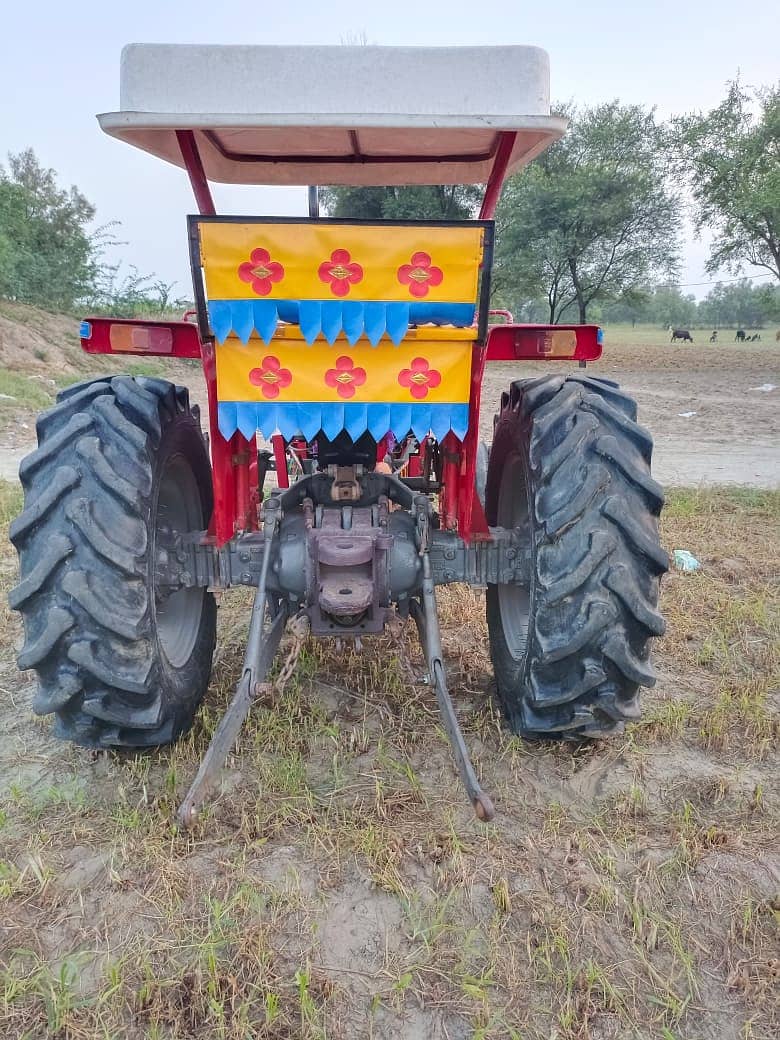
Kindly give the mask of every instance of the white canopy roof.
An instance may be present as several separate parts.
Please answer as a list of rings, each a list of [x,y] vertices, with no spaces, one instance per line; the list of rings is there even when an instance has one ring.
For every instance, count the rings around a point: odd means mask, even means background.
[[[501,131],[518,132],[508,171],[519,168],[564,133],[566,121],[549,115],[549,57],[541,48],[517,46],[436,48],[355,46],[230,46],[131,44],[122,51],[120,111],[97,116],[103,131],[179,166],[184,166],[174,131],[193,129],[207,178],[216,182],[254,184],[352,184],[356,185],[478,183],[487,182]]]

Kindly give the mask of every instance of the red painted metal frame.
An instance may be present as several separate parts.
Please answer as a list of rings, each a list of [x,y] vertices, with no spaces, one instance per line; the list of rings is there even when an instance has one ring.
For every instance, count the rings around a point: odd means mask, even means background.
[[[451,490],[443,488],[441,498],[447,505],[448,510],[452,509],[451,503],[456,502],[456,524],[458,532],[465,542],[489,539],[490,533],[476,491],[476,462],[479,439],[479,418],[482,382],[487,353],[485,343],[478,342],[473,346],[469,408],[469,427],[460,451],[460,461]],[[517,136],[515,131],[503,131],[501,135],[480,211],[479,220],[493,220]]]
[[[212,463],[212,479],[214,495],[214,505],[209,532],[216,537],[217,544],[220,546],[234,536],[236,509],[236,484],[229,443],[222,437],[217,424],[218,404],[216,386],[216,359],[213,341],[203,341],[202,346],[202,364],[206,385],[209,416],[210,444]]]
[[[283,436],[276,434],[271,438],[277,477],[277,483],[278,487],[285,489],[289,487],[289,474],[285,444]]]
[[[500,139],[480,211],[479,220],[493,220],[508,166],[518,133],[514,131],[504,131],[499,134]]]
[[[219,431],[215,349],[213,339],[205,339],[200,341],[200,353],[207,390],[214,504],[210,532],[220,546],[235,536],[240,530],[257,530],[259,497],[256,435],[248,439],[238,432],[227,441]],[[190,130],[176,130],[176,136],[199,210],[202,215],[215,215],[216,211],[209,185],[204,172],[194,133]]]
[[[193,130],[176,130],[177,140],[185,165],[199,211],[201,215],[216,215],[216,210],[210,188],[203,167]]]

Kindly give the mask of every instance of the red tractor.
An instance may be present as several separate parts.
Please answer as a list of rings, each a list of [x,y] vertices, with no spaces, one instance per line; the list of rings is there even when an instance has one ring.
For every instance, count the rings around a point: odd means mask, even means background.
[[[436,607],[436,586],[456,581],[484,587],[497,697],[511,732],[531,737],[600,738],[639,716],[639,689],[654,682],[648,646],[665,628],[657,608],[660,575],[668,568],[656,527],[664,495],[650,474],[651,437],[636,421],[636,403],[613,383],[581,371],[601,355],[601,332],[596,326],[488,324],[494,212],[503,181],[565,132],[565,121],[550,115],[547,55],[537,48],[228,47],[132,45],[122,53],[121,111],[98,117],[104,131],[187,170],[200,214],[187,219],[197,321],[158,321],[86,318],[80,330],[86,352],[200,359],[210,405],[206,435],[185,388],[154,377],[106,376],[70,386],[37,422],[38,447],[19,467],[26,502],[10,533],[20,556],[20,581],[9,600],[23,615],[26,636],[18,667],[37,671],[36,713],[54,713],[56,734],[88,747],[148,747],[173,742],[189,728],[208,685],[216,634],[215,590],[243,584],[256,588],[242,678],[179,814],[190,826],[270,668],[287,621],[315,636],[357,640],[413,617],[459,770],[480,819],[492,819],[493,808],[474,775],[447,689]],[[309,218],[217,217],[208,182],[272,185],[367,185],[487,184],[479,218],[471,221],[346,221],[319,217],[316,188],[309,187]],[[575,371],[515,380],[500,397],[489,454],[479,435],[480,391],[486,362],[579,361]]]

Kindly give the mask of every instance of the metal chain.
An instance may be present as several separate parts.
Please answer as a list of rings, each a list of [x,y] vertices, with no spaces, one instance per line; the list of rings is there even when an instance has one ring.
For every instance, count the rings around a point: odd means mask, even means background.
[[[257,693],[266,695],[273,690],[279,695],[283,693],[287,683],[295,672],[299,657],[310,628],[308,616],[304,612],[300,612],[289,620],[287,624],[287,632],[292,636],[293,640],[291,647],[277,677],[273,683],[258,684]]]

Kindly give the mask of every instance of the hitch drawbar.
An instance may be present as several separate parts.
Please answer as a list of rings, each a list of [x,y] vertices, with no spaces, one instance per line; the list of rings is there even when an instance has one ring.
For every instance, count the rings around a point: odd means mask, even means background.
[[[267,582],[271,553],[264,554],[260,577],[253,604],[242,674],[233,697],[214,734],[194,780],[177,813],[178,822],[186,829],[193,827],[204,802],[233,748],[239,733],[250,711],[258,686],[268,674],[281,639],[287,618],[287,604],[279,604],[268,625],[265,622],[268,604]],[[265,508],[264,531],[267,546],[273,545],[279,524],[279,502],[271,498]]]
[[[417,626],[427,666],[458,771],[479,820],[488,821],[495,817],[493,804],[477,780],[447,686],[435,596],[438,560],[450,568],[497,570],[517,566],[515,554],[499,531],[493,546],[495,559],[482,561],[456,549],[443,533],[431,530],[431,501],[426,495],[414,494],[390,476],[367,503],[357,498],[351,503],[323,502],[315,481],[301,481],[302,488],[273,493],[264,506],[262,539],[251,536],[251,551],[259,565],[243,670],[232,699],[215,732],[195,778],[177,814],[183,828],[193,827],[201,808],[227,760],[254,701],[271,668],[288,618],[294,617],[299,638],[303,623],[313,635],[360,639],[363,634],[381,632],[391,617],[412,615]]]
[[[435,689],[438,705],[460,777],[477,816],[482,822],[490,822],[495,816],[495,810],[491,799],[482,789],[477,779],[446,683],[442,649],[433,582],[428,554],[423,553],[423,581],[421,599],[413,601],[411,609],[417,626],[426,661],[431,683]]]

